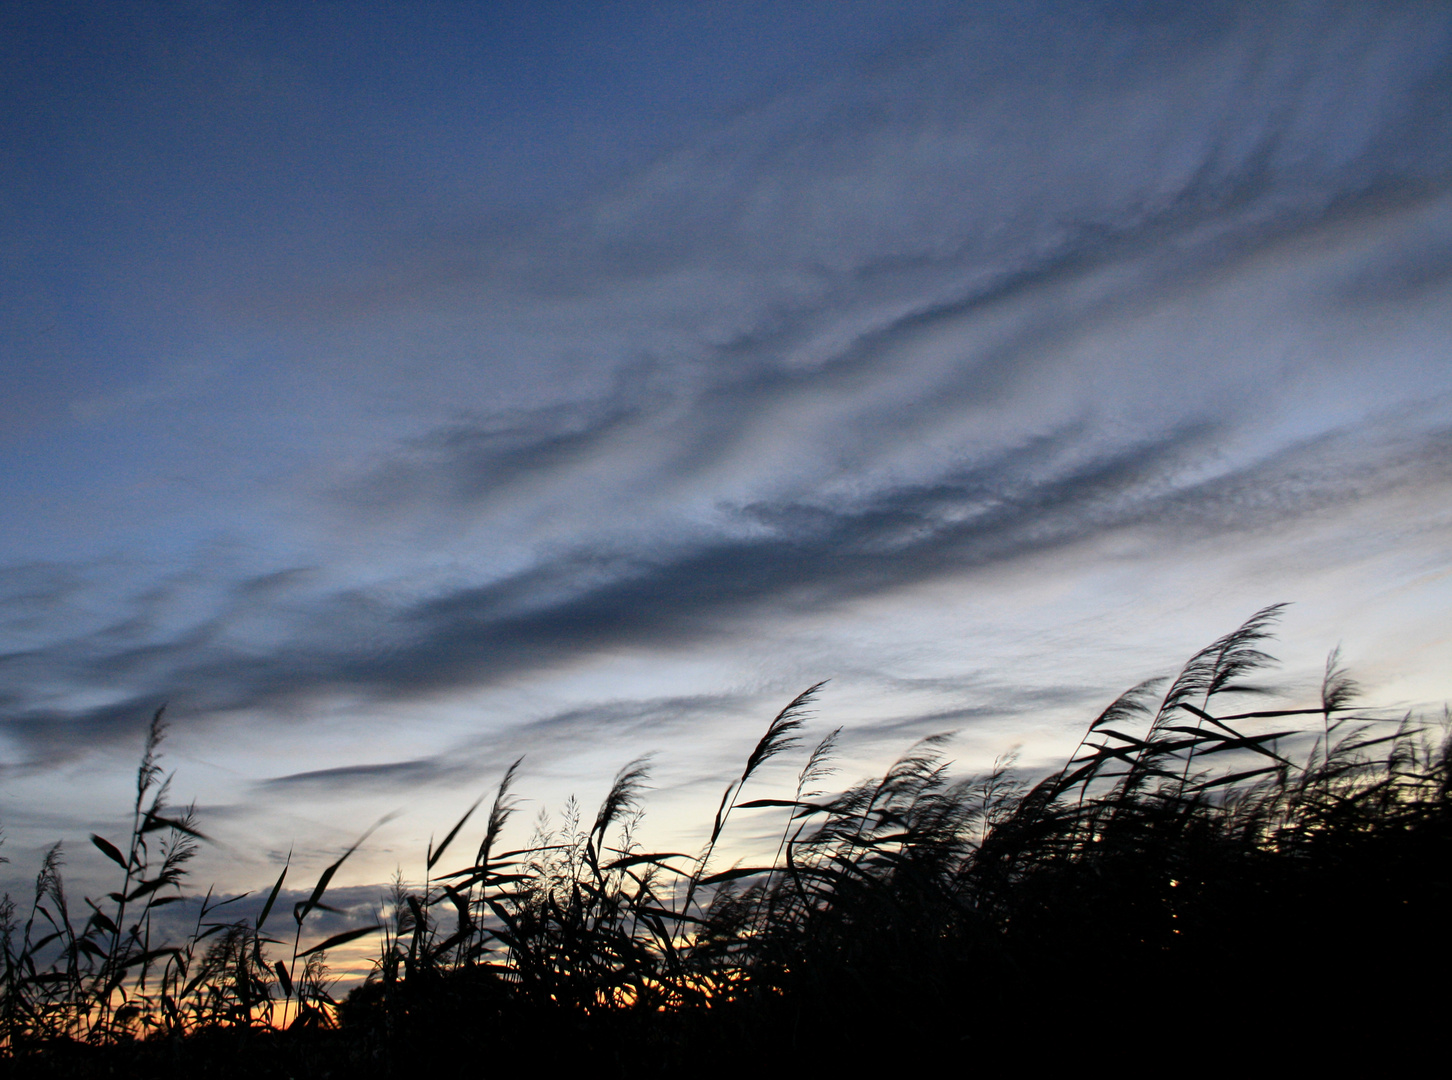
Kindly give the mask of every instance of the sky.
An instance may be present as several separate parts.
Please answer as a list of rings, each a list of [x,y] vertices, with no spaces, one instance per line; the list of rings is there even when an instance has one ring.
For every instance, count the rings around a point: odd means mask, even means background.
[[[653,754],[644,828],[663,846],[699,844],[720,791],[780,706],[824,678],[810,735],[842,725],[841,784],[878,771],[919,738],[944,731],[965,774],[1015,750],[1026,772],[1056,765],[1105,703],[1281,600],[1278,686],[1304,704],[1333,646],[1379,706],[1441,710],[1452,643],[1452,5],[1444,3],[1023,2],[534,3],[6,3],[0,16],[0,801],[5,887],[18,893],[56,839],[81,883],[106,870],[85,834],[122,834],[146,722],[166,702],[172,793],[209,835],[195,878],[227,890],[266,888],[290,850],[301,875],[317,871],[388,813],[338,883],[363,895],[395,872],[421,877],[425,848],[520,755],[518,832],[573,793],[591,806],[626,761]],[[797,762],[764,771],[760,796],[789,785]]]

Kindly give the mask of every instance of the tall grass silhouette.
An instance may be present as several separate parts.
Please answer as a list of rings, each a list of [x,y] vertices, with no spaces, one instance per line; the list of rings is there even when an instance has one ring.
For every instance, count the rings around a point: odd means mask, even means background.
[[[1078,1032],[1097,1046],[1167,1047],[1199,1030],[1230,1046],[1266,1022],[1344,1028],[1347,1006],[1314,995],[1319,986],[1348,986],[1357,1023],[1381,1030],[1426,1019],[1436,1002],[1409,989],[1447,956],[1442,930],[1452,843],[1452,743],[1433,727],[1355,707],[1356,687],[1333,652],[1315,704],[1231,711],[1223,704],[1257,694],[1278,604],[1195,654],[1174,679],[1136,685],[1099,713],[1062,767],[1030,783],[1007,759],[974,779],[951,776],[943,735],[920,740],[878,778],[825,793],[840,728],[814,744],[789,796],[743,798],[763,763],[798,749],[820,682],[776,714],[721,797],[699,852],[651,851],[638,836],[648,761],[623,766],[593,818],[571,800],[556,824],[542,823],[526,846],[502,851],[520,760],[505,769],[470,857],[452,870],[445,863],[485,800],[476,801],[424,855],[421,885],[396,880],[380,921],[315,940],[308,928],[353,844],[294,906],[292,934],[269,938],[267,926],[289,872],[285,867],[253,920],[228,918],[229,899],[204,898],[195,926],[182,945],[153,941],[154,911],[178,899],[187,863],[204,837],[188,812],[170,811],[157,756],[165,729],[159,712],[146,735],[128,844],[92,837],[123,882],[77,924],[63,888],[59,844],[45,857],[24,922],[8,896],[1,908],[0,1040],[17,1062],[58,1061],[85,1046],[142,1060],[162,1043],[198,1049],[226,1035],[251,1048],[209,1068],[258,1072],[291,1054],[375,1076],[435,1062],[527,1065],[547,1042],[557,1058],[611,1073],[811,1052],[822,1061],[850,1056],[849,1018],[874,1038],[987,1057],[1002,1050],[1005,1033]],[[776,854],[760,864],[718,866],[722,840],[738,814],[781,816]],[[340,1004],[327,992],[325,952],[375,932],[381,945],[371,975]],[[1084,993],[1091,985],[1110,1006],[1095,1011]]]

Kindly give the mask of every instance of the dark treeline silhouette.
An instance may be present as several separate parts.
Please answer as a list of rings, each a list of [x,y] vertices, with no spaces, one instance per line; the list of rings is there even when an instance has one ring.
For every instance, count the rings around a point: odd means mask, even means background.
[[[119,890],[73,914],[52,851],[27,911],[5,901],[0,1037],[18,1075],[84,1075],[109,1072],[211,1076],[374,1076],[440,1069],[575,1067],[606,1075],[764,1067],[826,1068],[885,1058],[901,1069],[1045,1061],[1164,1067],[1194,1056],[1233,1067],[1280,1056],[1289,1064],[1371,1052],[1384,1059],[1429,1043],[1445,1014],[1452,746],[1445,730],[1356,708],[1355,687],[1332,653],[1318,702],[1301,708],[1230,709],[1252,695],[1278,605],[1196,654],[1175,679],[1137,685],[1099,714],[1064,767],[1030,785],[1007,762],[972,780],[950,777],[941,735],[918,742],[879,779],[825,793],[837,730],[806,752],[793,792],[773,798],[747,791],[762,764],[801,746],[812,686],[777,715],[719,801],[704,848],[695,854],[645,850],[636,835],[646,768],[640,760],[623,767],[593,819],[574,805],[522,849],[498,850],[513,807],[511,765],[483,818],[476,803],[427,854],[422,885],[395,884],[381,921],[316,940],[309,929],[348,850],[287,913],[273,911],[288,871],[269,889],[260,915],[241,921],[209,897],[184,944],[153,941],[158,907],[174,901],[200,835],[190,815],[170,812],[157,763],[162,721],[152,722],[138,781],[129,849],[92,837],[124,876]],[[781,816],[777,853],[759,865],[720,865],[718,847],[733,819],[745,814]],[[325,951],[374,932],[382,938],[372,976],[339,1003],[329,994]],[[456,869],[457,851],[472,825],[478,844]]]

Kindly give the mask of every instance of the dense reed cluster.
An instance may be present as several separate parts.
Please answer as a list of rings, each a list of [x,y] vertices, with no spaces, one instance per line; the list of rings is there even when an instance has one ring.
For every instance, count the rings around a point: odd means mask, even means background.
[[[120,888],[76,918],[64,894],[57,849],[47,858],[23,922],[8,897],[4,905],[0,1035],[15,1064],[59,1075],[121,1060],[143,1068],[169,1063],[199,1075],[392,1074],[427,1063],[526,1066],[544,1059],[610,1073],[763,1061],[776,1054],[831,1064],[885,1041],[915,1055],[970,1054],[981,1063],[1020,1053],[1148,1052],[1211,1039],[1222,1053],[1253,1046],[1269,1027],[1298,1038],[1334,1034],[1339,1044],[1416,1031],[1445,1009],[1442,985],[1452,832],[1452,746],[1441,729],[1356,708],[1355,687],[1332,654],[1318,701],[1303,707],[1229,711],[1222,703],[1248,700],[1278,608],[1268,608],[1194,656],[1173,681],[1135,686],[1096,717],[1064,767],[1031,783],[1006,762],[977,779],[952,778],[938,736],[918,742],[881,777],[832,794],[824,790],[838,731],[807,752],[790,794],[759,798],[752,783],[764,762],[799,749],[815,685],[778,713],[721,797],[701,851],[648,851],[636,837],[646,766],[637,760],[621,770],[593,819],[571,802],[557,828],[540,828],[527,847],[501,851],[518,761],[506,771],[462,867],[448,864],[483,799],[427,851],[421,885],[396,884],[380,922],[314,941],[307,930],[348,850],[292,908],[290,934],[267,936],[286,869],[254,919],[233,919],[209,896],[183,945],[152,940],[157,908],[174,901],[200,835],[190,814],[170,812],[156,759],[162,720],[152,722],[140,771],[129,849],[92,837],[124,877]],[[370,933],[382,942],[372,976],[340,1003],[327,993],[324,952]],[[721,865],[722,837],[741,814],[780,815],[776,856],[755,865]]]

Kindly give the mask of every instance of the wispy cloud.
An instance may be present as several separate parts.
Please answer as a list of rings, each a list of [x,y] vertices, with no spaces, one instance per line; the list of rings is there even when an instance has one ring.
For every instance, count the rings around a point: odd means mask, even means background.
[[[1026,565],[1060,583],[1076,579],[1106,540],[1133,532],[1155,566],[1216,541],[1273,556],[1298,529],[1399,493],[1386,533],[1443,529],[1430,510],[1448,488],[1452,256],[1452,9],[1443,4],[1041,4],[982,7],[848,70],[774,93],[614,184],[512,228],[455,217],[378,229],[378,251],[353,268],[348,246],[319,242],[339,266],[308,282],[216,288],[206,327],[160,353],[143,387],[95,386],[96,406],[6,490],[16,513],[0,540],[0,731],[6,763],[36,773],[129,743],[159,701],[218,740],[299,735],[315,704],[345,699],[364,716],[524,685],[542,698],[474,738],[259,769],[263,791],[323,795],[459,783],[503,748],[712,726],[744,707],[750,674],[691,698],[658,686],[545,692],[588,664],[625,653],[670,661],[923,589],[999,580]],[[904,705],[863,726],[864,737],[981,722],[1011,706],[992,700]],[[362,199],[356,229],[368,233],[381,209]],[[1045,690],[1067,702],[1092,672]]]
[[[1201,478],[1194,469],[1217,433],[1207,427],[1105,453],[1087,452],[1082,428],[1028,441],[928,484],[900,485],[836,499],[751,504],[733,509],[715,534],[663,542],[654,549],[605,552],[592,548],[561,552],[522,573],[410,602],[347,592],[320,599],[306,613],[306,631],[252,656],[198,631],[137,649],[108,649],[93,639],[59,671],[37,672],[102,687],[134,687],[132,696],[91,709],[13,709],[4,722],[7,733],[41,758],[133,735],[140,717],[170,690],[189,710],[229,710],[341,690],[389,699],[488,685],[626,646],[668,650],[740,634],[756,620],[812,609],[827,610],[850,600],[1072,548],[1109,531],[1150,526],[1169,542],[1178,532],[1203,538],[1277,526],[1359,497],[1366,485],[1446,485],[1452,429],[1438,429],[1422,440],[1395,443],[1368,462],[1345,437],[1320,439],[1244,469]],[[301,774],[288,782],[453,775],[465,768],[431,759]],[[572,712],[569,724],[622,722],[610,709]]]

